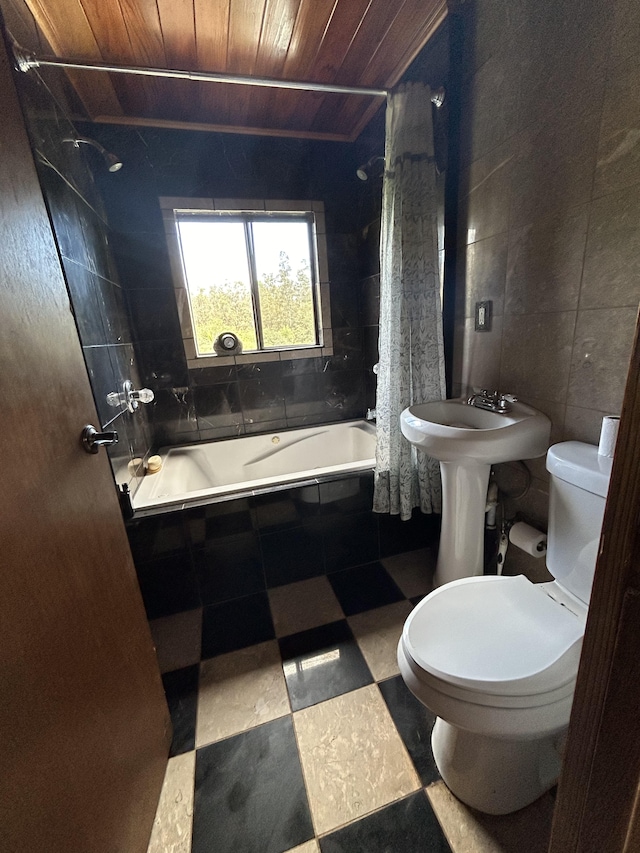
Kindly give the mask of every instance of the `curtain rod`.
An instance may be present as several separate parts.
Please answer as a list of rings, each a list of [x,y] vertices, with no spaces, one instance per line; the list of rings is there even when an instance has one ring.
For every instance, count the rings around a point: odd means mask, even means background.
[[[96,62],[79,62],[58,58],[39,58],[15,44],[13,49],[19,71],[26,72],[33,68],[45,66],[81,70],[94,70],[113,73],[165,78],[183,79],[201,82],[213,82],[242,85],[311,91],[338,94],[349,94],[374,97],[386,97],[388,93],[386,89],[378,89],[299,81],[281,80],[270,78],[257,78],[214,72],[206,72],[133,66],[119,66]]]

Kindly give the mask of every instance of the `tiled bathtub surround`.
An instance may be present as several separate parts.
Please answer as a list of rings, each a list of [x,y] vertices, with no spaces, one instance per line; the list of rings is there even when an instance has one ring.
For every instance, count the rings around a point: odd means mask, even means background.
[[[203,647],[207,656],[237,648],[235,636],[251,629],[254,643],[273,638],[269,615],[269,595],[276,605],[283,586],[312,578],[318,587],[319,613],[326,612],[323,596],[327,575],[343,589],[347,617],[375,606],[380,597],[387,594],[388,579],[377,561],[407,550],[423,548],[437,542],[439,517],[422,515],[417,509],[411,522],[400,522],[399,517],[375,514],[370,511],[373,482],[373,472],[300,488],[284,489],[268,494],[222,502],[179,512],[145,518],[128,524],[129,537],[148,616],[152,620],[204,606]],[[183,632],[193,638],[188,617],[184,616]],[[293,614],[280,607],[283,619],[296,618]],[[251,613],[251,627],[244,627],[247,613]],[[368,582],[362,586],[360,574],[365,571]],[[295,596],[295,587],[287,594]],[[397,600],[403,597],[396,589]]]
[[[99,180],[109,216],[115,228],[114,249],[132,320],[145,383],[156,391],[156,402],[150,411],[156,447],[360,417],[366,412],[365,390],[373,362],[365,362],[359,288],[359,255],[363,189],[354,172],[361,161],[358,145],[238,135],[91,126],[91,132],[108,148],[126,152],[127,183]],[[247,200],[293,200],[316,199],[324,203],[327,256],[319,277],[330,294],[330,312],[323,312],[324,344],[333,347],[333,355],[315,353],[309,358],[293,358],[284,350],[274,362],[271,354],[241,354],[231,366],[187,367],[159,199],[166,196],[183,199],[208,197],[233,209]]]
[[[178,432],[181,441],[196,432],[201,440],[267,431],[359,417],[364,413],[363,362],[360,346],[362,337],[359,329],[344,329],[334,335],[334,355],[292,359],[284,351],[277,360],[198,368],[189,371],[190,388],[182,393],[163,388],[159,392],[159,407],[155,412],[156,421],[162,420],[163,407],[169,406],[170,421]],[[251,356],[241,356],[236,360],[247,359]]]
[[[228,652],[195,658],[190,666],[165,673],[164,679],[174,725],[174,741],[149,853],[205,853],[243,850],[249,853],[483,853],[542,853],[548,840],[553,804],[550,794],[516,815],[497,818],[475,814],[452,797],[439,779],[429,744],[433,716],[410,694],[399,674],[394,652],[412,602],[403,596],[408,588],[419,597],[430,590],[434,558],[423,549],[386,559],[372,571],[372,583],[378,591],[371,608],[345,617],[354,607],[354,587],[335,583],[337,575],[296,582],[270,591],[270,619],[275,637]],[[185,659],[194,649],[179,620],[171,641],[168,619],[163,620],[163,642],[173,644],[173,657]]]
[[[547,0],[507,4],[477,0],[466,20],[462,118],[456,348],[454,391],[465,394],[470,387],[500,387],[539,408],[553,420],[552,441],[577,439],[597,444],[603,415],[620,411],[640,292],[640,157],[635,139],[640,89],[640,49],[636,40],[624,36],[637,31],[640,21],[638,6],[623,0],[569,0],[560,4]],[[534,462],[532,490],[517,506],[534,522],[546,524],[547,477],[542,461]],[[474,302],[492,299],[495,321],[490,333],[474,332]]]

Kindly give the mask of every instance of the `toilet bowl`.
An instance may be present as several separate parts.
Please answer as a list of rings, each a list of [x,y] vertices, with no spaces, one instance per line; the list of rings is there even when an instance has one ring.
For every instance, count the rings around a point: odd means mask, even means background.
[[[421,602],[408,618],[398,649],[399,668],[407,686],[438,717],[432,740],[433,754],[443,780],[460,799],[477,809],[494,814],[509,813],[531,803],[555,783],[559,772],[564,734],[568,726],[587,610],[576,600],[573,611],[553,597],[557,584],[534,585],[523,576],[466,578],[441,587]]]
[[[415,696],[437,716],[432,737],[433,755],[443,780],[461,801],[490,814],[505,814],[525,807],[556,783],[560,768],[562,750],[571,710],[611,464],[598,458],[596,448],[575,441],[550,448],[547,464],[551,473],[548,567],[557,580],[535,585],[523,576],[469,577],[446,584],[425,597],[408,616],[398,647],[398,661],[402,677]]]

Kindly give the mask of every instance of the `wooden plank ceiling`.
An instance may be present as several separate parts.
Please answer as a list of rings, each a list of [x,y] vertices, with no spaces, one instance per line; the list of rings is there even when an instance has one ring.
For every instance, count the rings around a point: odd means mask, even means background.
[[[70,60],[101,62],[122,66],[148,66],[385,89],[394,86],[446,15],[446,0],[186,0],[23,0],[55,56]],[[136,77],[93,71],[68,72],[91,121],[241,132],[353,141],[381,105],[382,97],[329,94],[204,82]]]

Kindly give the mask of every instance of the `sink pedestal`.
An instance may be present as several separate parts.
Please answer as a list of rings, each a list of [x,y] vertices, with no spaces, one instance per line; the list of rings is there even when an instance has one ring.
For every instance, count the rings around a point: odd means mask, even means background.
[[[435,401],[410,406],[401,413],[400,422],[402,433],[417,449],[440,461],[443,496],[441,541],[434,582],[436,586],[455,580],[483,574],[484,521],[490,465],[545,455],[548,446],[551,424],[545,415],[511,397],[508,410],[495,411],[468,404],[468,400],[462,399]],[[497,390],[490,396],[499,398]]]
[[[434,580],[435,587],[461,578],[482,575],[484,568],[484,530],[486,499],[491,465],[479,462],[475,464],[466,459],[464,463],[440,461],[442,481],[442,523],[440,544]]]

